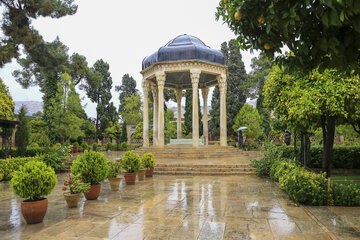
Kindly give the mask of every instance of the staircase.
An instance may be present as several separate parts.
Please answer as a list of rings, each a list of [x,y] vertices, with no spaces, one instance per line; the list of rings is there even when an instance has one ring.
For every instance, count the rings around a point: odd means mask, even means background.
[[[144,153],[151,152],[155,155],[156,166],[154,170],[154,174],[163,175],[244,175],[255,174],[255,169],[249,166],[249,153],[241,151],[233,147],[207,146],[201,146],[197,148],[187,145],[167,145],[163,149],[155,148],[139,148],[135,150],[141,157]]]

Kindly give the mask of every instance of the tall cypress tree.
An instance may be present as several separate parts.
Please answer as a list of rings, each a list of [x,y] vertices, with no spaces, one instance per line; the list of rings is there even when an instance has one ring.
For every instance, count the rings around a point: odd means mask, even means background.
[[[29,142],[29,128],[28,119],[26,116],[27,111],[23,104],[20,109],[19,115],[18,118],[19,122],[15,135],[15,143],[17,147],[18,152],[20,156],[24,156],[25,155],[26,147],[28,146]]]
[[[109,68],[109,64],[101,59],[96,61],[92,69],[92,76],[87,79],[86,90],[87,94],[91,101],[97,104],[96,111],[96,120],[95,125],[96,129],[95,136],[95,141],[100,137],[102,132],[108,127],[109,118],[109,114],[107,114],[107,110],[111,104],[110,103],[112,96],[110,91],[112,87],[112,79],[110,75]]]
[[[227,43],[225,41],[221,46],[221,50],[225,58],[225,62],[228,67],[229,75],[227,79],[226,109],[227,117],[227,134],[229,135],[234,134],[232,127],[234,123],[234,120],[237,114],[245,103],[249,93],[250,82],[247,80],[245,68],[244,64],[242,60],[242,56],[240,52],[235,43],[234,38]],[[209,130],[212,134],[212,135],[219,136],[220,132],[220,93],[218,87],[215,87],[212,98],[211,105],[210,115],[211,115]]]
[[[264,132],[267,137],[271,129],[270,126],[270,114],[269,110],[265,109],[263,105],[264,97],[262,93],[263,91],[263,86],[264,86],[267,75],[271,72],[273,64],[269,59],[263,56],[258,56],[260,57],[254,58],[253,57],[252,62],[251,64],[252,70],[250,74],[250,80],[252,84],[252,93],[255,95],[252,97],[257,97],[256,106],[257,111],[258,110],[259,114],[263,116],[263,121],[261,125],[264,129]]]
[[[125,74],[122,78],[122,84],[119,86],[115,86],[115,89],[118,93],[119,91],[119,97],[120,103],[119,108],[119,112],[121,116],[123,121],[124,121],[123,116],[124,110],[125,112],[124,106],[126,102],[125,99],[126,97],[130,97],[131,95],[138,94],[138,90],[136,88],[136,82],[133,77],[132,78],[129,74]]]
[[[187,135],[191,133],[192,133],[192,94],[193,94],[192,90],[186,90],[185,93],[185,108],[184,119],[184,123],[186,134]],[[200,110],[200,102],[198,99],[199,107],[198,105],[199,113],[199,136],[202,136],[203,132],[202,114]]]

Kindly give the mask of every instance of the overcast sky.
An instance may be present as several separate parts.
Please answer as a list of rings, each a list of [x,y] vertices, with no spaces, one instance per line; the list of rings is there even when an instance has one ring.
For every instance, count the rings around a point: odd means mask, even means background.
[[[108,0],[76,0],[75,2],[78,6],[77,14],[58,19],[44,18],[34,21],[33,25],[47,41],[52,41],[58,36],[63,43],[69,47],[69,55],[75,52],[85,56],[90,66],[98,59],[102,59],[110,64],[110,70],[113,81],[112,100],[118,108],[118,94],[115,90],[115,85],[120,85],[123,74],[129,73],[137,82],[137,88],[141,91],[141,65],[143,58],[153,53],[172,39],[181,34],[189,34],[197,37],[210,47],[219,50],[222,42],[227,41],[235,37],[228,27],[220,21],[215,21],[215,13],[219,0],[144,0],[130,1]],[[19,66],[13,62],[0,69],[0,76],[9,88],[14,101],[42,101],[42,95],[36,86],[24,90],[14,79],[11,74]],[[83,104],[88,103],[85,109],[89,116],[95,116],[95,106],[85,97]],[[247,72],[249,72],[251,59],[255,56],[246,51],[242,53]]]

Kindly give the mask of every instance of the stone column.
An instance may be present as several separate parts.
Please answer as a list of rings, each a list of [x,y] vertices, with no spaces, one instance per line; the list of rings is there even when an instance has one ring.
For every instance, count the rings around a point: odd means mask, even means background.
[[[164,133],[164,94],[165,76],[165,72],[161,71],[163,72],[158,72],[156,73],[156,77],[158,88],[158,146],[159,148],[163,148],[165,144]]]
[[[220,146],[227,146],[227,128],[226,109],[226,96],[227,86],[225,73],[217,76],[217,80],[219,84],[220,96]]]
[[[182,93],[182,89],[176,89],[177,108],[177,139],[181,139],[182,135],[181,118],[181,111],[182,113],[181,105]]]
[[[203,120],[202,118],[203,124],[203,134],[205,137],[205,145],[208,145],[208,112],[207,100],[208,96],[208,89],[207,87],[203,87],[202,89],[201,87],[203,99],[204,105]]]
[[[153,85],[152,89],[153,97],[153,146],[158,146],[158,90],[156,85]]]
[[[198,87],[200,75],[201,71],[197,69],[191,69],[190,72],[191,79],[192,85],[192,89],[193,93],[192,98],[192,133],[193,147],[199,147],[199,115],[198,110],[199,112],[198,105]]]
[[[144,96],[144,99],[143,104],[144,102],[143,109],[143,147],[149,147],[149,119],[148,104],[148,100],[149,84],[147,80],[145,79],[144,79],[142,84]]]

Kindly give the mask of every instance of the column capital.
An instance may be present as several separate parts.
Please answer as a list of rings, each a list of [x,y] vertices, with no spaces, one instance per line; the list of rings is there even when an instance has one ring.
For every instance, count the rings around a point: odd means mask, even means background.
[[[220,90],[222,88],[226,88],[227,85],[226,76],[225,74],[221,74],[216,77],[216,78],[218,82]]]
[[[200,78],[201,70],[199,69],[190,69],[190,73],[191,81],[193,86],[193,90],[196,86],[196,90],[198,88],[199,78]]]
[[[181,102],[182,94],[182,89],[178,88],[177,90],[176,88],[176,96],[177,102]]]
[[[160,72],[156,72],[155,74],[158,87],[164,87],[165,83],[166,75],[164,71],[158,71]]]

